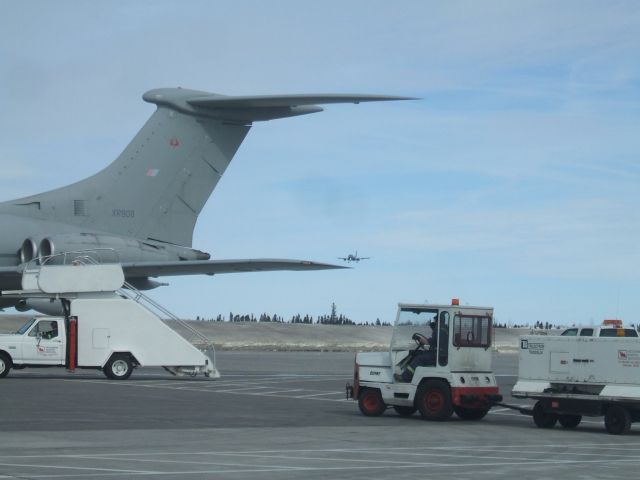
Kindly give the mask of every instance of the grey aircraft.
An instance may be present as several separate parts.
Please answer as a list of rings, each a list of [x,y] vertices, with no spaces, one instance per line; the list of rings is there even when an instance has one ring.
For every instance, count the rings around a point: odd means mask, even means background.
[[[355,253],[356,254],[349,254],[345,257],[337,257],[337,258],[349,263],[352,262],[358,262],[362,260],[366,260],[372,258],[370,257],[359,257],[358,254],[357,249]]]
[[[208,253],[192,248],[192,237],[198,216],[254,122],[321,112],[319,104],[352,103],[410,99],[406,97],[366,95],[330,94],[267,96],[228,96],[179,88],[163,88],[146,92],[142,99],[156,105],[157,109],[131,142],[114,162],[93,176],[64,187],[0,204],[0,290],[20,289],[23,266],[36,259],[65,252],[94,251],[98,261],[117,261],[121,263],[128,282],[141,289],[150,289],[164,284],[152,279],[163,276],[282,270],[311,270],[343,268],[335,265],[300,260],[266,259],[211,260]],[[36,299],[20,300],[0,297],[0,308],[13,307],[25,311],[32,308],[46,313],[46,307]]]

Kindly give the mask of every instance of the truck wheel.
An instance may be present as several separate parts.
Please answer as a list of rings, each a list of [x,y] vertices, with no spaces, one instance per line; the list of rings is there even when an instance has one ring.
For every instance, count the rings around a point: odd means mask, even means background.
[[[8,374],[12,366],[11,358],[7,355],[3,353],[0,353],[0,378],[6,377]]]
[[[453,412],[453,408],[451,398],[451,393],[448,385],[444,382],[440,380],[431,380],[422,384],[416,392],[415,403],[423,419],[428,420],[435,420],[439,421],[449,419]]]
[[[411,416],[415,413],[417,409],[415,407],[403,406],[393,406],[394,409],[400,416],[407,417]]]
[[[479,420],[485,417],[489,411],[489,408],[480,409],[476,409],[454,406],[454,411],[458,417],[464,420]]]
[[[553,428],[558,420],[558,415],[552,413],[546,412],[545,405],[542,401],[538,401],[535,405],[533,411],[533,419],[536,426],[540,428]]]
[[[358,405],[361,412],[366,416],[378,416],[382,415],[386,408],[386,406],[382,398],[380,390],[371,388],[365,388],[359,393]]]
[[[625,407],[614,405],[608,408],[605,414],[605,425],[606,431],[610,434],[617,435],[629,433],[631,426],[631,416],[628,410]]]
[[[568,429],[572,429],[577,427],[580,423],[582,419],[582,415],[562,414],[558,416],[558,420],[561,426]]]
[[[130,356],[126,354],[113,354],[103,369],[104,374],[110,379],[117,380],[125,380],[131,375],[133,368]]]

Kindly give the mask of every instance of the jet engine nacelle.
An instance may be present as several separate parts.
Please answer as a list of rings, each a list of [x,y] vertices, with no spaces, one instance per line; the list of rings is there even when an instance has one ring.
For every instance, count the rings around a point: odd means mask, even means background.
[[[143,241],[132,238],[112,235],[92,233],[71,233],[47,236],[41,240],[37,252],[37,257],[46,257],[69,252],[76,252],[69,255],[52,259],[52,263],[68,263],[78,256],[77,252],[91,252],[86,254],[101,263],[120,262],[118,263],[135,262],[169,261],[190,260],[206,260],[210,258],[209,254],[196,250],[184,247],[152,241]],[[27,245],[27,251],[24,246],[32,240],[27,239],[23,244],[22,251],[25,257],[32,245]]]
[[[19,263],[24,263],[29,262],[38,256],[38,251],[39,245],[41,238],[28,237],[30,238],[25,239],[21,247],[18,252]]]
[[[61,316],[65,314],[60,300],[57,300],[45,298],[30,298],[21,300],[13,307],[20,312],[25,312],[33,309],[45,315],[56,316]]]

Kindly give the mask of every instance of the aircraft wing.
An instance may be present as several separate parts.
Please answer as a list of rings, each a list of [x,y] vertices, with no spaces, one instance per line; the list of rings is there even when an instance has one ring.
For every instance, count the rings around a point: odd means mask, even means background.
[[[348,267],[330,264],[299,260],[279,259],[240,259],[238,260],[184,261],[123,263],[122,266],[126,277],[148,277],[171,276],[205,274],[209,275],[231,273],[267,271],[280,271],[284,270],[293,271],[336,269],[343,269]]]
[[[239,260],[185,261],[141,262],[127,262],[122,264],[125,277],[129,279],[134,278],[206,274],[209,275],[231,273],[270,271],[299,271],[337,269],[346,269],[350,267],[309,261],[284,259],[237,259]],[[21,266],[0,267],[0,290],[20,289],[22,274]]]

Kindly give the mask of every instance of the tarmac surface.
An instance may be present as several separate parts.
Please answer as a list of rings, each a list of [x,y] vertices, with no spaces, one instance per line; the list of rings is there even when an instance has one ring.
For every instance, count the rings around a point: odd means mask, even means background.
[[[362,417],[355,402],[344,398],[344,384],[352,378],[353,352],[278,352],[218,351],[217,362],[223,378],[216,380],[200,378],[177,379],[160,369],[138,369],[128,381],[109,381],[98,371],[86,370],[71,374],[62,369],[35,369],[13,370],[0,384],[0,478],[29,478],[118,479],[141,478],[184,479],[325,479],[413,478],[427,476],[441,479],[492,478],[546,479],[559,478],[631,478],[640,464],[640,426],[634,426],[629,436],[608,436],[600,418],[585,419],[576,430],[536,428],[530,417],[498,407],[480,421],[425,422],[417,415],[404,419],[390,410],[379,418]],[[516,379],[517,354],[495,354],[494,369],[506,402],[526,404],[507,395]]]

